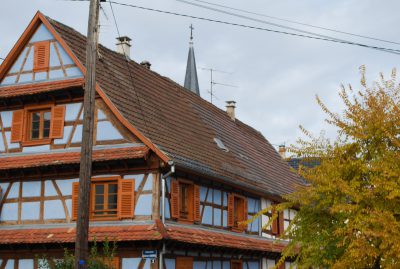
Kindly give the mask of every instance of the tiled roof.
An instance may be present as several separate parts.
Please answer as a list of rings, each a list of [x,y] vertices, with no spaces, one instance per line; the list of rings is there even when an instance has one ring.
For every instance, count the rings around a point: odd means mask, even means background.
[[[63,152],[49,153],[41,153],[25,155],[15,154],[11,154],[0,158],[0,170],[4,170],[16,168],[30,168],[34,167],[58,165],[80,163],[80,151],[69,152],[68,150]],[[99,149],[93,151],[93,161],[96,162],[112,160],[132,159],[143,158],[147,158],[149,151],[147,147],[140,147],[112,148],[110,149]]]
[[[236,234],[229,232],[217,231],[209,229],[203,229],[191,227],[186,227],[174,225],[168,225],[166,229],[170,240],[172,240],[192,244],[210,246],[224,248],[233,248],[237,249],[258,251],[271,252],[281,252],[287,244],[286,242],[279,242],[259,237],[243,235],[244,234]]]
[[[286,160],[290,167],[291,167],[297,171],[299,170],[300,166],[302,166],[308,168],[313,168],[320,165],[321,164],[321,160],[317,158],[300,158],[293,157],[286,159]]]
[[[276,242],[271,239],[269,239],[224,231],[220,231],[193,226],[173,225],[163,226],[158,219],[155,223],[151,224],[129,225],[116,225],[98,226],[90,227],[89,234],[89,240],[93,240],[95,236],[97,241],[102,241],[107,238],[111,241],[131,241],[164,240],[210,247],[249,250],[265,252],[273,252],[280,253],[287,244],[284,242]],[[0,245],[15,244],[28,244],[71,243],[75,242],[76,227],[64,227],[62,228],[7,229],[0,229]]]
[[[68,228],[57,228],[35,229],[0,229],[0,245],[13,244],[32,244],[55,243],[71,243],[75,242],[76,230],[75,226]],[[107,238],[111,241],[124,241],[159,240],[163,239],[161,235],[154,224],[148,225],[117,226],[90,227],[89,234],[89,240],[96,238],[97,241],[102,241]]]
[[[4,87],[0,87],[0,97],[3,98],[14,97],[24,95],[29,95],[46,92],[58,90],[62,90],[73,87],[83,86],[84,82],[83,78],[77,78],[73,79],[70,79],[40,83],[10,86]]]
[[[281,195],[292,192],[297,185],[302,184],[301,179],[289,169],[288,165],[265,138],[262,134],[239,120],[234,121],[222,110],[171,80],[160,75],[132,61],[127,61],[124,56],[99,45],[99,51],[102,57],[97,64],[97,76],[100,87],[120,113],[126,119],[143,135],[164,152],[180,167],[205,174],[233,184],[268,194]],[[60,35],[82,64],[85,64],[85,56],[86,38],[75,30],[49,18],[49,22]],[[220,150],[214,142],[214,138],[219,138],[230,151]]]

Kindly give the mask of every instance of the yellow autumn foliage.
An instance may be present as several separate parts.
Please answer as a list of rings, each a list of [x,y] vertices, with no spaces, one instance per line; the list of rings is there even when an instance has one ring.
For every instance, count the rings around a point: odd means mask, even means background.
[[[300,175],[310,184],[285,197],[288,201],[284,207],[296,207],[300,210],[285,235],[292,240],[284,252],[284,257],[291,257],[296,259],[299,268],[352,268],[357,269],[374,268],[400,268],[400,87],[396,77],[396,70],[393,70],[391,76],[387,79],[381,74],[380,79],[369,84],[365,77],[365,67],[360,67],[361,75],[360,90],[355,90],[350,86],[346,87],[342,86],[339,94],[345,108],[341,113],[331,111],[317,96],[317,102],[327,115],[326,121],[338,129],[338,136],[332,141],[321,136],[315,137],[301,127],[308,139],[299,139],[296,145],[291,145],[291,151],[299,157],[317,159],[321,164],[314,168],[300,167]]]

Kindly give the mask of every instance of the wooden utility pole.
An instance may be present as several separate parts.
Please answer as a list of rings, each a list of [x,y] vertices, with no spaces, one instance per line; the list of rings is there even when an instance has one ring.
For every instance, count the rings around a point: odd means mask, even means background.
[[[93,128],[94,130],[94,118],[96,86],[96,69],[98,33],[98,22],[99,16],[100,0],[90,0],[86,54],[86,72],[84,96],[84,112],[82,138],[81,153],[79,181],[79,199],[77,219],[77,228],[75,248],[75,269],[87,269],[88,249],[89,211],[90,189],[92,170]]]

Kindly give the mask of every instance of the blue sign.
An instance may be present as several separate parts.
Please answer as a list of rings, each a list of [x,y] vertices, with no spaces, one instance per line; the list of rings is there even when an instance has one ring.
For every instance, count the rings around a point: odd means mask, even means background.
[[[143,250],[142,253],[142,258],[147,259],[152,259],[152,260],[157,258],[157,250]]]

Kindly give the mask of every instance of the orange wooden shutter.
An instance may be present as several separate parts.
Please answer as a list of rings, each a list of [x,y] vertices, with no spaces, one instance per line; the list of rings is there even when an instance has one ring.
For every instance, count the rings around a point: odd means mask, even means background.
[[[35,72],[44,71],[48,71],[49,67],[50,53],[50,42],[48,41],[43,41],[39,42],[34,43],[34,65],[33,69]]]
[[[175,180],[172,180],[171,183],[171,189],[170,191],[171,197],[170,201],[171,205],[171,218],[178,219],[179,217],[179,182]]]
[[[278,222],[278,218],[280,217],[276,218],[275,218],[272,223],[272,234],[276,235],[279,234]],[[272,211],[272,215],[273,217],[276,212],[274,208]]]
[[[55,106],[52,108],[51,115],[51,129],[50,138],[63,138],[64,125],[65,111],[65,106]]]
[[[200,202],[200,186],[196,185],[194,185],[194,221],[197,222],[201,222]]]
[[[285,269],[285,262],[284,262],[280,264],[278,268],[279,269]]]
[[[228,227],[233,227],[234,225],[234,212],[235,208],[234,207],[234,196],[233,194],[229,194],[228,197]]]
[[[244,198],[243,201],[244,204],[243,209],[243,215],[244,221],[247,221],[248,219],[248,202],[246,198]],[[247,230],[247,224],[242,224],[242,228],[244,231]]]
[[[279,225],[279,234],[283,234],[284,230],[284,215],[283,211],[279,213],[279,219],[278,217]]]
[[[176,269],[193,269],[193,257],[177,257],[176,260]]]
[[[232,260],[231,263],[231,269],[242,269],[243,267],[242,261],[240,260]]]
[[[11,141],[12,143],[21,142],[23,137],[23,133],[24,115],[24,110],[18,110],[13,112],[12,122],[11,133]]]
[[[71,218],[72,220],[76,220],[77,219],[78,211],[78,205],[79,199],[78,201],[79,191],[79,182],[75,182],[73,183],[72,184],[72,207]]]
[[[112,260],[112,261],[111,265],[113,269],[119,269],[120,267],[120,261],[119,257],[114,257]]]
[[[118,211],[119,217],[120,219],[125,218],[133,218],[134,214],[135,188],[135,181],[132,179],[119,179],[118,190]]]

